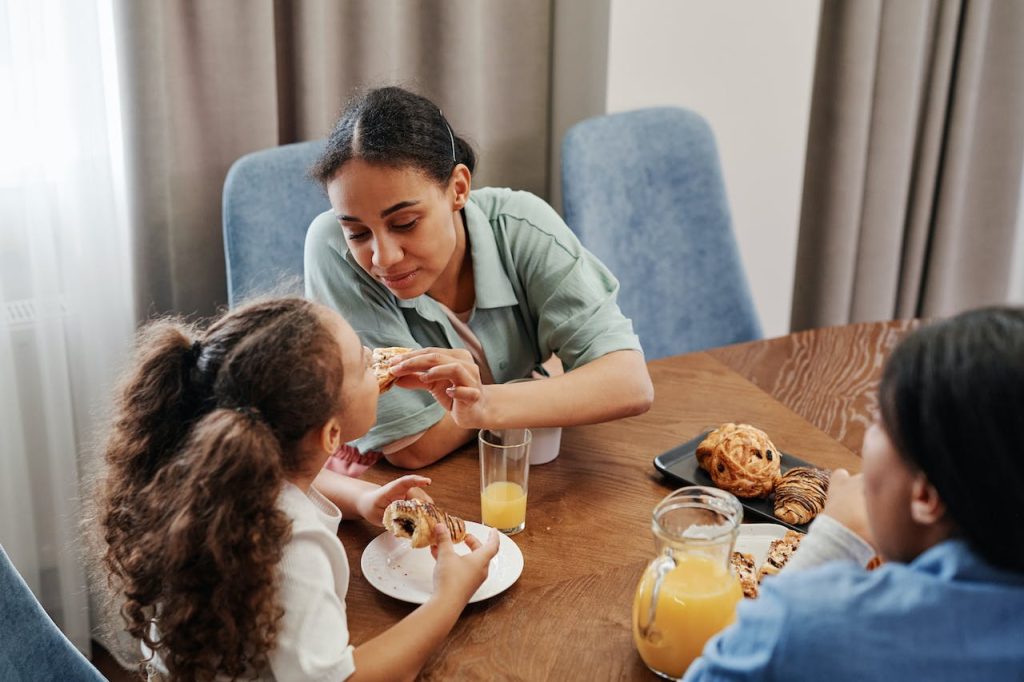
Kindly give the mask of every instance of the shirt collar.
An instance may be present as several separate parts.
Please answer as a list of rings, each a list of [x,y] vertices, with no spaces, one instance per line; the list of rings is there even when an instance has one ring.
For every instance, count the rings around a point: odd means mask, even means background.
[[[1024,575],[1000,569],[988,563],[972,550],[964,540],[954,538],[940,543],[926,550],[910,563],[912,567],[923,572],[932,574],[943,580],[969,580],[1002,583],[1010,583],[1024,585]]]
[[[475,308],[482,309],[506,307],[516,305],[518,301],[499,253],[493,230],[487,216],[471,199],[464,208],[464,214],[476,289]],[[402,308],[415,308],[422,313],[426,311],[419,301],[430,297],[425,295],[406,300],[395,297],[398,306]]]

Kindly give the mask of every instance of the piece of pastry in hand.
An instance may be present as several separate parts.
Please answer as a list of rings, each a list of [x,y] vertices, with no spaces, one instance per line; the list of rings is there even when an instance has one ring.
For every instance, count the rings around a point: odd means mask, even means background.
[[[759,583],[765,576],[777,574],[785,565],[798,547],[803,535],[790,529],[783,538],[771,541],[766,557],[759,570],[757,578]]]
[[[697,462],[710,476],[715,485],[740,497],[749,498],[763,498],[770,494],[780,473],[781,454],[763,431],[752,426],[744,424],[726,423],[710,433],[696,448]]]
[[[389,371],[389,363],[392,358],[399,355],[410,352],[412,349],[401,347],[389,347],[385,348],[377,348],[373,349],[371,357],[371,366],[375,374],[378,384],[379,393],[383,393],[390,389],[398,378]]]
[[[775,488],[774,515],[788,523],[797,524],[807,524],[824,508],[830,477],[830,471],[808,467],[794,467],[785,473],[778,481]]]
[[[412,548],[422,548],[435,544],[433,530],[438,523],[445,524],[453,543],[463,542],[466,536],[466,527],[463,519],[450,515],[439,509],[432,503],[427,503],[417,499],[394,501],[386,507],[383,519],[385,528],[395,536],[401,538],[409,538]]]
[[[731,565],[739,580],[743,593],[744,597],[751,598],[756,598],[758,594],[758,583],[756,566],[754,558],[752,554],[733,551],[730,560]]]

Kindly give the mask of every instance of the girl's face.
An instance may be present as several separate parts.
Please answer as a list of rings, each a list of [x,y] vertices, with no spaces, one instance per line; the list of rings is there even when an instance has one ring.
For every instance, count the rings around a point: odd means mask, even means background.
[[[347,322],[336,312],[323,306],[322,311],[325,322],[334,334],[340,350],[344,375],[342,387],[341,412],[337,417],[343,431],[340,435],[341,442],[347,442],[362,436],[375,424],[378,394],[377,380],[370,366],[370,350],[364,347],[358,337]]]
[[[464,229],[457,213],[466,200],[452,184],[444,188],[412,167],[395,168],[372,165],[360,159],[347,161],[327,186],[328,196],[354,258],[361,268],[400,299],[410,299],[432,291],[440,280],[442,285],[456,281],[461,263],[455,252],[465,244]]]
[[[923,475],[908,464],[896,449],[889,436],[877,419],[866,431],[862,449],[865,500],[869,524],[880,554],[888,560],[909,562],[928,546],[922,546],[922,526],[915,521],[912,512],[913,500],[918,486],[923,485]]]

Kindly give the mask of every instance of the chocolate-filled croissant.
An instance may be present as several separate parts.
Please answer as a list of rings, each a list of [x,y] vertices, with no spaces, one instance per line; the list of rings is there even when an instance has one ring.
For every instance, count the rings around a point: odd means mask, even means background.
[[[785,473],[779,480],[775,488],[774,513],[776,517],[793,524],[804,524],[809,522],[824,508],[830,477],[830,471],[808,467],[794,467]]]
[[[433,529],[439,523],[445,524],[453,543],[463,542],[466,535],[465,523],[461,518],[452,516],[440,510],[433,504],[414,499],[415,500],[398,500],[393,502],[386,508],[383,519],[385,528],[394,535],[401,538],[409,538],[413,548],[423,548],[435,543]]]

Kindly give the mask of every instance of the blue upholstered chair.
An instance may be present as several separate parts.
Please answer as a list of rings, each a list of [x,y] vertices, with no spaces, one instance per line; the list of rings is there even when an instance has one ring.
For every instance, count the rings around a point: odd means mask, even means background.
[[[103,681],[104,678],[60,631],[42,608],[29,588],[11,562],[2,546],[0,546],[0,681],[15,682],[34,680]]]
[[[223,198],[223,225],[228,284],[229,303],[233,306],[249,295],[265,293],[291,278],[301,278],[303,273],[303,246],[307,228],[314,217],[330,207],[322,188],[306,177],[306,172],[325,147],[323,140],[281,146],[248,154],[233,163],[226,177]]]
[[[690,111],[665,106],[597,117],[578,123],[567,132],[562,145],[562,183],[565,220],[587,248],[600,258],[620,280],[619,307],[632,319],[648,359],[760,338],[761,330],[735,240],[714,137],[705,119]]]

